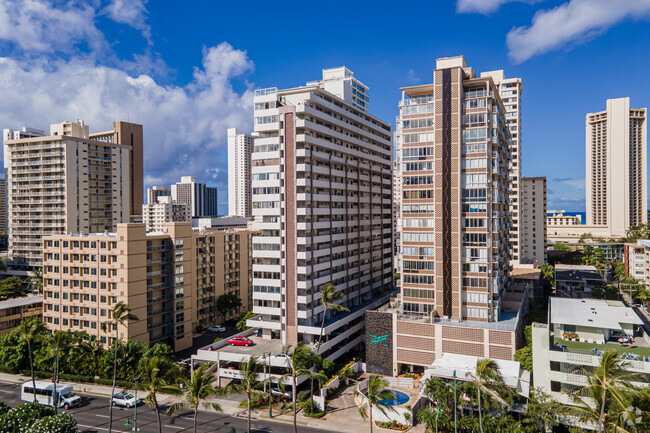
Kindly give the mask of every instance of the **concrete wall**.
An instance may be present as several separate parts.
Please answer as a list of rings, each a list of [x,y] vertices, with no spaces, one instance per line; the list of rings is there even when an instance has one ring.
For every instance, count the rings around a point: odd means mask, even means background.
[[[378,373],[393,376],[393,314],[389,312],[368,311],[365,318],[366,328],[366,371],[372,373]],[[385,339],[375,338],[387,336]]]

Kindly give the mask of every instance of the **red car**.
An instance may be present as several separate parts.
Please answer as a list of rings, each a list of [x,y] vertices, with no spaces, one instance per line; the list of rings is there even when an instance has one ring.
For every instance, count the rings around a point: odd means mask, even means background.
[[[229,345],[234,346],[250,346],[255,345],[253,341],[247,338],[243,337],[234,337],[229,339]]]

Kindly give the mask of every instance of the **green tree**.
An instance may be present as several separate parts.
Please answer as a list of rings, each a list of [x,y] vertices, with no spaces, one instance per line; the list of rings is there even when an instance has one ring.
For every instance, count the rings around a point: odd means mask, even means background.
[[[293,347],[289,345],[285,348],[284,353],[289,357],[289,365],[280,385],[284,386],[285,380],[290,380],[292,387],[293,421],[294,429],[294,433],[297,433],[297,407],[296,400],[297,378],[303,376],[316,379],[325,380],[322,374],[313,372],[310,368],[313,366],[315,354],[301,341],[297,346]]]
[[[368,378],[367,387],[367,393],[364,395],[358,391],[354,391],[356,396],[363,402],[359,408],[359,413],[364,420],[369,419],[370,423],[370,432],[373,433],[373,408],[376,408],[385,415],[390,410],[395,410],[391,407],[381,402],[393,400],[396,398],[393,391],[388,389],[388,382],[382,377],[378,375],[372,375]]]
[[[541,388],[532,387],[529,399],[525,411],[525,417],[524,421],[529,424],[536,426],[539,431],[543,433],[555,426],[559,424],[560,415],[565,412],[564,407],[562,404],[552,399],[549,394],[545,393]]]
[[[139,320],[137,316],[131,312],[131,308],[124,302],[121,301],[116,303],[112,311],[112,316],[111,320],[102,323],[102,330],[107,334],[112,330],[116,333],[112,343],[113,353],[114,351],[112,390],[111,395],[115,394],[115,390],[117,377],[117,357],[119,342],[118,328],[125,325],[128,321],[135,321]],[[113,405],[109,401],[109,433],[112,433],[112,421]]]
[[[231,292],[232,293],[226,293],[222,295],[217,299],[216,306],[217,311],[222,315],[223,321],[225,321],[228,313],[238,309],[242,307],[242,302],[240,298],[236,294]]]
[[[482,393],[487,394],[503,406],[508,406],[507,402],[493,389],[500,385],[503,385],[503,380],[496,363],[494,360],[487,358],[477,360],[475,374],[468,372],[466,373],[466,377],[472,381],[477,390],[478,400],[479,425],[481,433],[484,433],[482,414]]]
[[[262,367],[258,362],[258,358],[252,355],[246,362],[240,363],[239,368],[241,373],[240,384],[236,385],[233,385],[233,389],[236,391],[245,393],[247,400],[247,409],[248,413],[247,422],[247,429],[248,433],[251,433],[251,403],[252,399],[267,398],[267,395],[261,389],[264,383],[263,381],[260,381],[260,374]]]
[[[565,244],[557,243],[553,245],[553,249],[555,250],[564,251],[571,251],[571,248]]]
[[[251,311],[247,311],[240,316],[235,326],[239,331],[243,331],[248,329],[250,328],[246,325],[246,321],[251,318],[257,316],[257,314],[256,314]]]
[[[548,263],[545,263],[540,266],[540,268],[544,282],[549,286],[546,287],[551,288],[555,286],[555,271],[554,266]]]
[[[18,329],[22,339],[27,342],[28,348],[30,369],[32,380],[34,401],[36,401],[36,391],[34,370],[33,365],[32,348],[32,344],[36,341],[40,340],[46,334],[46,328],[39,317],[34,316],[24,319],[22,323],[19,325]]]
[[[181,393],[180,387],[176,382],[183,376],[178,366],[168,358],[155,355],[145,360],[142,367],[142,381],[145,388],[148,393],[144,400],[147,405],[154,408],[157,418],[159,433],[162,433],[162,424],[160,414],[160,409],[156,394],[161,393],[176,395]]]
[[[323,310],[319,336],[316,348],[316,354],[319,354],[321,344],[324,331],[325,321],[328,310],[343,312],[349,311],[349,308],[336,302],[345,300],[345,294],[340,291],[336,292],[334,284],[329,283],[322,287],[319,291],[321,298],[321,302],[323,306]],[[312,413],[313,411],[313,376],[310,380],[310,388],[311,394],[310,407]]]
[[[602,432],[618,425],[622,419],[622,414],[626,413],[630,397],[638,392],[631,384],[630,381],[642,380],[642,375],[626,370],[625,365],[618,352],[609,350],[600,357],[598,366],[591,370],[583,369],[587,377],[587,384],[578,390],[572,397],[577,407],[570,408],[571,413],[578,417],[581,421],[596,424],[598,433]]]
[[[27,290],[24,288],[22,283],[20,279],[14,276],[11,276],[0,281],[0,301],[17,298],[23,297],[27,294]]]
[[[520,363],[522,368],[532,373],[533,369],[532,344],[532,325],[526,325],[524,333],[525,345],[519,349],[515,352],[514,359]]]
[[[197,425],[198,409],[201,404],[207,409],[212,409],[218,412],[223,412],[223,408],[217,403],[204,401],[213,397],[223,396],[229,393],[229,389],[219,388],[214,385],[217,380],[216,375],[207,371],[211,365],[205,364],[195,370],[191,380],[183,379],[184,389],[185,401],[175,403],[167,409],[167,416],[172,416],[182,410],[193,409],[194,413],[193,421],[194,425],[193,432],[197,433]]]
[[[43,291],[43,271],[42,267],[36,267],[30,274],[28,280],[28,286],[35,290],[41,295]]]

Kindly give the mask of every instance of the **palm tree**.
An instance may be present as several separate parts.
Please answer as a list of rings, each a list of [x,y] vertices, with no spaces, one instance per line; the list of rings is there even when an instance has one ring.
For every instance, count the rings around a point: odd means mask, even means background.
[[[145,360],[142,370],[142,381],[148,393],[144,400],[146,404],[155,409],[159,429],[159,433],[162,433],[162,427],[160,414],[160,410],[156,394],[161,392],[171,394],[181,394],[180,387],[176,384],[177,380],[181,377],[181,373],[177,365],[165,357],[158,356],[154,356]]]
[[[20,337],[27,342],[28,348],[30,367],[34,397],[34,401],[36,401],[36,390],[33,364],[32,349],[32,343],[41,339],[47,331],[43,323],[39,317],[31,317],[23,320],[23,322],[18,326]]]
[[[208,372],[209,364],[204,364],[199,369],[195,370],[191,380],[183,379],[182,381],[184,385],[185,395],[185,401],[175,403],[167,409],[167,416],[172,416],[181,410],[190,409],[194,409],[194,433],[197,433],[197,425],[198,407],[202,404],[207,409],[211,408],[218,412],[223,412],[223,408],[217,403],[203,401],[209,398],[229,394],[233,390],[226,388],[219,388],[214,385],[217,380],[216,375]]]
[[[577,391],[573,398],[578,407],[570,410],[583,421],[592,422],[598,425],[598,433],[602,433],[603,429],[615,424],[618,417],[610,416],[613,412],[623,413],[627,407],[627,396],[635,395],[638,391],[631,385],[630,381],[642,380],[642,375],[628,371],[624,368],[626,364],[615,350],[609,350],[600,357],[600,365],[591,371],[583,370],[587,377],[587,384]],[[595,402],[600,406],[599,410],[591,404],[589,404],[590,400]]]
[[[319,290],[321,298],[321,302],[324,308],[321,322],[319,338],[316,348],[316,354],[319,354],[321,344],[324,331],[324,325],[328,309],[344,312],[348,311],[350,309],[336,302],[342,300],[346,297],[343,292],[336,292],[334,284],[329,283]],[[310,403],[312,412],[313,412],[313,378],[310,378],[310,391],[312,398]]]
[[[139,320],[137,316],[131,312],[131,308],[124,302],[121,301],[116,303],[112,312],[112,320],[102,323],[102,330],[106,333],[110,332],[110,327],[112,327],[115,332],[115,336],[113,342],[114,357],[113,376],[111,397],[115,393],[117,370],[117,356],[119,341],[118,328],[130,321],[135,321]],[[109,400],[109,433],[112,433],[112,413],[113,409],[112,400]]]
[[[248,415],[248,433],[251,431],[251,400],[258,398],[266,398],[267,394],[260,390],[264,383],[265,382],[259,380],[260,371],[262,367],[258,362],[258,357],[251,356],[246,362],[240,363],[239,368],[241,375],[239,385],[233,385],[233,390],[243,392],[246,394]]]
[[[43,284],[43,276],[42,267],[38,267],[33,270],[28,278],[29,286],[37,290],[38,294],[42,294]]]
[[[296,398],[297,378],[303,376],[324,380],[324,375],[314,372],[309,368],[313,367],[315,354],[301,341],[294,349],[290,345],[285,348],[284,352],[289,358],[289,366],[280,385],[284,387],[285,379],[291,380],[292,388],[293,418],[294,433],[297,433],[297,409]]]
[[[51,352],[55,357],[54,378],[53,385],[53,389],[54,399],[57,395],[56,387],[58,379],[59,369],[59,365],[60,351],[65,349],[70,345],[71,337],[71,333],[69,332],[58,330],[54,332],[50,341],[51,348]],[[58,413],[58,399],[54,406],[55,410],[55,414]]]
[[[358,391],[354,391],[355,395],[362,401],[359,411],[361,417],[365,420],[369,418],[370,424],[370,432],[373,433],[373,408],[376,408],[384,414],[386,414],[388,410],[394,410],[391,405],[390,407],[382,402],[393,400],[396,398],[394,391],[387,389],[389,384],[381,375],[371,375],[368,380],[367,387],[367,394],[364,395]]]
[[[503,385],[503,380],[496,363],[494,360],[488,358],[477,360],[475,375],[467,371],[466,376],[475,384],[478,395],[478,401],[479,423],[481,433],[484,433],[482,415],[482,401],[481,396],[482,392],[488,394],[498,402],[504,406],[508,405],[506,401],[494,390],[490,388],[496,385]]]

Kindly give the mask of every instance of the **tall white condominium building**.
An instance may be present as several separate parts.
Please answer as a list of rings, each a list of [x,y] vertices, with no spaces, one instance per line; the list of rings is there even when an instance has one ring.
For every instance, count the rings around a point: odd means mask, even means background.
[[[524,264],[533,263],[540,265],[546,262],[547,256],[546,250],[547,244],[547,231],[546,227],[547,217],[547,186],[546,177],[522,177],[521,182],[520,225],[521,240],[520,263]]]
[[[7,223],[6,215],[7,211],[6,190],[6,182],[4,178],[0,180],[0,231],[6,231],[7,227],[6,225]]]
[[[369,100],[368,94],[369,88],[354,77],[354,73],[344,66],[335,68],[325,69],[322,72],[322,80],[307,82],[308,86],[316,85],[321,87],[338,97],[350,103],[355,107],[365,112],[368,112]]]
[[[192,218],[196,217],[209,216],[207,211],[208,207],[207,198],[207,189],[205,183],[197,183],[194,176],[181,176],[181,182],[171,186],[171,194],[172,200],[178,203],[186,203],[190,208],[191,216]]]
[[[142,167],[142,125],[123,122],[114,122],[112,131],[90,134],[88,126],[82,121],[51,124],[49,136],[36,136],[30,132],[26,138],[8,139],[16,134],[10,130],[4,130],[5,159],[4,163],[7,174],[7,187],[9,234],[9,255],[14,261],[36,266],[42,263],[42,237],[46,235],[73,232],[93,233],[114,230],[118,223],[128,222],[136,216],[141,215],[143,186]]]
[[[320,300],[319,289],[331,282],[344,295],[343,304],[351,310],[346,314],[328,309],[325,321],[324,342],[320,348],[320,354],[332,360],[362,343],[365,310],[385,303],[393,287],[392,244],[392,184],[391,180],[392,126],[372,116],[354,105],[352,97],[341,98],[326,90],[317,82],[305,86],[283,90],[273,88],[255,91],[255,131],[262,135],[256,139],[252,162],[253,213],[262,235],[253,239],[253,311],[261,316],[248,324],[263,329],[264,337],[280,338],[282,344],[313,343],[318,339],[324,308]]]
[[[255,136],[237,132],[239,131],[235,128],[231,128],[227,130],[228,146],[228,214],[232,216],[252,216],[251,185],[251,155],[253,151],[254,141]]]
[[[157,203],[159,197],[167,196],[171,196],[171,188],[163,186],[153,186],[147,189],[147,204],[153,204]]]
[[[586,224],[606,226],[610,236],[625,236],[629,228],[647,222],[647,108],[638,109],[630,108],[629,98],[607,99],[607,110],[596,113],[589,113],[586,117]]]
[[[516,263],[521,261],[521,252],[523,248],[521,238],[520,204],[521,198],[520,181],[522,172],[521,147],[521,107],[523,88],[521,78],[506,78],[503,70],[481,72],[481,77],[491,77],[497,86],[506,111],[505,116],[511,137],[509,145],[511,156],[511,161],[509,165],[510,191],[509,206],[512,222],[510,230],[511,256],[511,261]]]
[[[164,227],[164,223],[171,222],[192,222],[189,205],[182,203],[177,203],[172,200],[171,196],[159,196],[156,203],[150,204],[143,204],[143,221],[146,225],[147,232],[152,231],[163,231]]]

